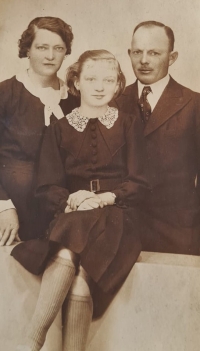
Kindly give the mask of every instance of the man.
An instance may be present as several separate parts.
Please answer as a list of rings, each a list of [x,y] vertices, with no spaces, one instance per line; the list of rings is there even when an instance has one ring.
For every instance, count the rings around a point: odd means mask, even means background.
[[[135,83],[127,87],[125,91],[116,102],[118,108],[123,111],[137,115],[143,120],[147,151],[149,176],[152,189],[146,198],[142,210],[142,238],[144,251],[151,251],[198,255],[199,251],[200,221],[200,203],[198,191],[198,184],[200,168],[200,95],[180,85],[171,78],[168,73],[169,66],[177,60],[178,53],[174,51],[174,34],[170,28],[161,23],[153,21],[140,23],[134,30],[131,47],[128,51],[132,64],[133,70],[137,78]],[[194,185],[197,178],[197,186]]]

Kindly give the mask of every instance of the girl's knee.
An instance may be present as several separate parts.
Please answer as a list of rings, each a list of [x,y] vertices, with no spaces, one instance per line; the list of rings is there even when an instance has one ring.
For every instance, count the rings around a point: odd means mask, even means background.
[[[72,285],[70,290],[70,294],[74,295],[83,296],[90,296],[91,294],[90,290],[91,286],[91,279],[87,274],[82,267],[79,267],[79,269],[78,273],[75,277]]]
[[[79,258],[78,259],[78,255],[67,249],[62,247],[60,247],[57,251],[54,257],[56,258],[56,257],[72,261],[72,263],[76,266],[77,266]]]

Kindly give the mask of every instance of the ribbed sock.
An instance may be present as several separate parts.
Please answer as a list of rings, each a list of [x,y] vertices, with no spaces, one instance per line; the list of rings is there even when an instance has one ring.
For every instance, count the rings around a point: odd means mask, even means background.
[[[39,351],[45,342],[46,334],[48,330],[58,313],[58,312],[62,305],[73,281],[75,273],[75,267],[73,263],[69,260],[65,259],[61,257],[57,257],[52,259],[46,269],[43,275],[42,280],[39,296],[34,314],[31,323],[28,334],[27,341],[27,345],[30,347],[31,351]]]
[[[62,312],[65,313],[63,332],[63,351],[85,351],[86,347],[87,339],[90,326],[92,320],[93,308],[92,296],[79,296],[70,294],[67,298],[66,303],[67,303],[65,311]]]

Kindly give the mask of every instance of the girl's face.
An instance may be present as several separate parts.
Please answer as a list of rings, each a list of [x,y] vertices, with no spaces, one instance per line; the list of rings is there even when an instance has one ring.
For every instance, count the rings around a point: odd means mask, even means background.
[[[113,60],[100,59],[96,61],[90,59],[86,61],[83,65],[79,80],[78,79],[75,83],[76,90],[80,90],[81,98],[81,102],[91,107],[102,107],[108,104],[112,99],[118,88],[117,75],[117,69]]]
[[[30,59],[30,68],[37,74],[41,76],[46,76],[50,77],[55,75],[59,69],[62,63],[65,56],[66,50],[66,45],[58,34],[52,32],[45,29],[38,29],[36,32],[35,37],[29,50],[27,54]]]

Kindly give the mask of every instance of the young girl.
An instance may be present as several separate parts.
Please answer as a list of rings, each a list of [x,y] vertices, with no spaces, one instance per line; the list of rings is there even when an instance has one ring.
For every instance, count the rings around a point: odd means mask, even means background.
[[[106,292],[114,292],[124,281],[140,253],[138,206],[142,199],[147,186],[144,170],[145,151],[140,120],[120,112],[116,109],[108,106],[109,102],[121,93],[125,85],[125,79],[118,62],[112,54],[105,50],[94,50],[83,53],[77,62],[68,69],[67,82],[72,94],[81,96],[81,105],[65,117],[48,127],[43,142],[39,170],[37,195],[40,199],[49,219],[53,219],[43,241],[35,240],[20,244],[13,249],[13,256],[31,272],[37,275],[44,270],[39,298],[27,337],[26,345],[17,350],[39,351],[45,340],[46,333],[67,296],[68,303],[64,325],[63,351],[84,351],[92,315],[92,300],[88,283],[90,279]]]

